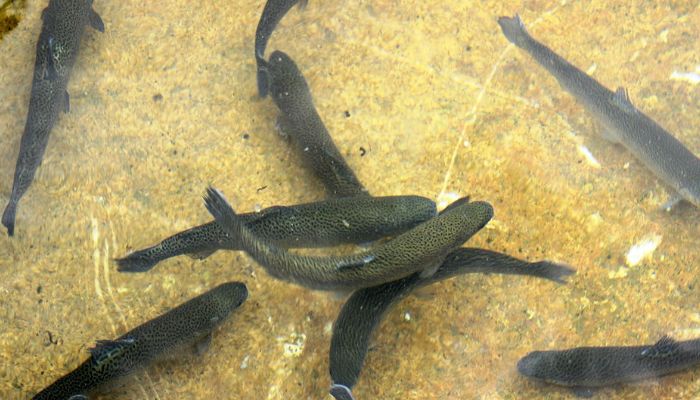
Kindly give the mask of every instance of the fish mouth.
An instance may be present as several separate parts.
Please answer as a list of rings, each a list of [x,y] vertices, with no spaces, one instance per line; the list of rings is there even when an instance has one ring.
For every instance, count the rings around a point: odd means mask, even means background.
[[[541,352],[534,351],[528,354],[524,357],[519,360],[517,364],[517,369],[519,373],[529,378],[540,380],[543,380],[538,377],[538,372],[540,364],[541,358]]]

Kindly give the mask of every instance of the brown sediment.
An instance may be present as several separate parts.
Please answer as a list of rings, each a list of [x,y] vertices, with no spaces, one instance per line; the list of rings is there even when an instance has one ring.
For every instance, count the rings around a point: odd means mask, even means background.
[[[17,27],[23,16],[23,12],[22,12],[26,5],[26,0],[21,0],[17,1],[11,0],[6,0],[0,7],[0,41],[3,37],[3,36],[12,30]]]
[[[516,362],[530,350],[652,341],[665,333],[687,340],[698,334],[700,322],[698,230],[700,214],[693,206],[659,214],[655,209],[667,198],[663,186],[627,152],[599,139],[591,117],[552,79],[504,39],[495,18],[517,12],[528,22],[529,31],[585,70],[595,64],[594,77],[609,86],[626,86],[638,107],[666,126],[694,151],[700,153],[698,84],[668,79],[674,70],[692,72],[700,62],[700,8],[646,7],[647,1],[609,2],[490,2],[487,7],[456,0],[355,3],[311,0],[305,10],[287,14],[267,48],[292,55],[309,82],[315,103],[341,153],[373,195],[416,194],[436,199],[441,190],[492,202],[496,218],[469,244],[532,260],[550,258],[578,269],[565,287],[523,277],[469,276],[434,285],[427,295],[409,297],[395,307],[380,326],[355,393],[356,399],[570,399],[566,391],[531,384],[517,375]],[[270,278],[244,254],[222,252],[198,263],[183,257],[165,262],[155,273],[136,278],[116,273],[112,259],[135,247],[210,219],[199,198],[210,182],[220,187],[241,210],[319,200],[325,195],[320,184],[303,168],[291,145],[274,131],[277,110],[271,100],[258,100],[252,47],[262,2],[244,2],[235,7],[176,0],[163,4],[132,0],[117,2],[94,1],[106,24],[106,35],[88,35],[69,85],[71,108],[56,127],[36,184],[18,216],[24,227],[12,241],[0,235],[0,361],[0,394],[0,398],[26,398],[85,358],[84,350],[97,339],[113,338],[169,306],[225,280],[243,280],[251,290],[248,307],[235,324],[224,324],[201,362],[150,369],[148,378],[128,382],[132,395],[117,392],[114,398],[226,398],[229,394],[252,399],[324,398],[329,390],[328,356],[332,324],[343,304],[325,293],[316,293]],[[0,189],[0,197],[8,196],[27,105],[43,1],[27,3],[22,24],[0,42]],[[600,396],[624,399],[692,399],[700,390],[699,371],[690,371],[646,385],[605,390]],[[663,237],[652,256],[633,268],[624,263],[628,249],[651,233]],[[590,166],[576,148],[585,144],[602,166]],[[47,330],[59,344],[47,346]]]

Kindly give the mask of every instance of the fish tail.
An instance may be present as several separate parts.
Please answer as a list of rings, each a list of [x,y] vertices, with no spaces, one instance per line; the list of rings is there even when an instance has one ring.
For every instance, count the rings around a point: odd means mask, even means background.
[[[268,94],[269,90],[269,74],[268,67],[267,63],[261,55],[256,54],[257,64],[257,80],[259,95],[261,98],[265,98]]]
[[[540,277],[561,284],[566,284],[568,277],[576,273],[574,269],[566,265],[545,261],[533,262],[527,267],[532,273],[531,275]]]
[[[509,41],[519,47],[523,47],[531,38],[518,14],[513,17],[499,17],[498,22],[504,35]]]
[[[231,206],[222,193],[217,189],[211,186],[207,190],[204,199],[205,205],[207,209],[215,218],[217,222],[230,223],[231,225],[238,226],[242,224]]]
[[[6,207],[2,216],[2,224],[7,228],[8,236],[14,236],[15,219],[16,215],[17,201],[12,198]]]
[[[117,263],[119,273],[120,272],[146,272],[153,268],[159,261],[149,256],[146,252],[150,249],[145,249],[130,254],[125,257],[113,260]]]
[[[351,389],[344,385],[338,384],[333,384],[331,388],[330,393],[336,400],[355,400],[352,394]]]

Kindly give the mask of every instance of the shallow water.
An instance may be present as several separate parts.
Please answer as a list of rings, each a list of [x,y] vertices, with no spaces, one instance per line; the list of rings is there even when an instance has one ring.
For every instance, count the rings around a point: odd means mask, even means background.
[[[700,98],[697,81],[678,73],[700,73],[700,7],[693,1],[615,3],[574,1],[487,2],[466,7],[462,1],[311,2],[305,10],[292,9],[273,35],[267,50],[282,49],[295,59],[309,82],[318,110],[336,143],[369,191],[374,195],[417,194],[444,204],[463,194],[494,204],[496,218],[467,244],[531,260],[548,259],[570,264],[578,272],[565,287],[528,277],[467,275],[432,286],[428,295],[411,296],[395,306],[377,332],[362,375],[354,391],[357,399],[570,398],[569,391],[532,384],[518,375],[514,364],[530,350],[581,346],[654,343],[664,333],[680,338],[700,337],[699,209],[684,205],[668,213],[657,211],[668,195],[666,188],[627,151],[602,140],[590,116],[538,64],[503,38],[495,18],[519,12],[533,36],[610,88],[626,85],[635,104],[681,140],[694,154],[700,154]],[[276,106],[257,97],[252,40],[264,2],[247,0],[230,7],[221,2],[169,1],[167,8],[139,1],[97,2],[95,6],[105,23],[104,35],[88,28],[70,84],[71,112],[60,117],[34,184],[20,203],[15,237],[0,236],[0,398],[27,398],[83,361],[95,340],[113,338],[222,281],[239,280],[248,284],[250,299],[215,335],[210,351],[196,362],[160,364],[135,377],[115,398],[329,399],[328,351],[332,324],[343,302],[338,297],[273,280],[244,253],[220,252],[202,262],[179,256],[162,263],[147,275],[118,274],[112,259],[210,219],[200,199],[209,182],[223,190],[239,210],[319,200],[325,195],[320,184],[303,168],[292,147],[275,132]],[[0,175],[0,199],[7,201],[27,108],[41,12],[47,1],[27,2],[20,25],[0,40]],[[604,390],[599,398],[672,399],[700,397],[700,370],[696,369],[656,381]],[[654,252],[633,267],[626,256],[633,246],[647,239],[659,243]],[[597,164],[583,154],[588,148]]]

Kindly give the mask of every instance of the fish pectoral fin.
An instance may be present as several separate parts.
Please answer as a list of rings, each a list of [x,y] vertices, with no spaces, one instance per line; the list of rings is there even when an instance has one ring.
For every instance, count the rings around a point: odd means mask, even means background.
[[[289,138],[290,137],[289,132],[291,132],[292,128],[291,124],[287,118],[284,114],[280,114],[277,119],[276,122],[275,126],[277,130],[279,135],[285,138]]]
[[[630,114],[638,112],[637,110],[630,100],[628,92],[624,87],[618,87],[613,97],[613,101],[615,105],[625,112]]]
[[[373,261],[376,257],[373,255],[368,255],[361,258],[350,259],[337,263],[336,268],[339,270],[349,268],[359,268],[364,266]]]
[[[89,13],[89,22],[92,28],[96,29],[100,32],[104,32],[104,24],[101,18],[94,9],[91,9]]]
[[[590,387],[575,386],[571,388],[571,390],[576,397],[583,398],[590,398],[594,395],[595,391],[596,390]]]
[[[663,211],[669,212],[683,200],[682,196],[678,194],[672,194],[659,208]]]
[[[208,257],[216,251],[218,250],[216,249],[203,249],[205,250],[201,250],[185,254],[190,258],[198,260],[202,260]]]
[[[441,257],[438,261],[432,262],[427,265],[426,266],[420,273],[420,278],[423,279],[428,278],[435,274],[435,273],[442,264],[442,259]]]
[[[646,349],[641,352],[641,356],[647,358],[660,358],[676,354],[682,351],[682,349],[678,342],[672,338],[666,335],[664,335],[661,339],[652,346]]]
[[[68,113],[70,110],[70,99],[69,94],[66,90],[64,93],[64,113]]]
[[[211,332],[210,332],[195,343],[194,348],[195,354],[198,356],[202,356],[209,348],[211,344],[213,336]]]
[[[620,143],[620,139],[619,137],[614,131],[604,127],[601,127],[600,134],[601,137],[606,140],[610,142],[615,144],[619,144]]]
[[[98,362],[113,355],[117,352],[124,350],[135,345],[136,341],[132,338],[122,338],[124,339],[110,340],[98,340],[94,347],[90,348],[89,350],[94,362]]]

